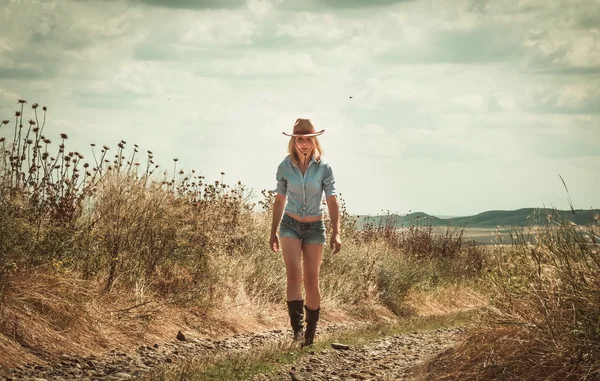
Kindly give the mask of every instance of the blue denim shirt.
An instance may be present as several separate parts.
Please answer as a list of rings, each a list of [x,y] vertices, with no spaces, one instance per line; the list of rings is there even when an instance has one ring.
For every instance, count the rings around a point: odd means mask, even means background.
[[[322,197],[324,192],[326,197],[337,194],[335,187],[335,182],[332,169],[323,157],[318,162],[312,157],[306,170],[304,176],[297,165],[293,163],[289,154],[279,165],[276,173],[277,185],[275,192],[287,196],[287,200],[285,211],[291,213],[299,215],[303,218],[307,216],[318,216],[322,215],[324,208],[322,202]]]

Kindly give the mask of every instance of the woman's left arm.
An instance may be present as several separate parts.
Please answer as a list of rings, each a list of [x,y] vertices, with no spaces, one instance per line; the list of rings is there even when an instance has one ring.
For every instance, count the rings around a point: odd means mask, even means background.
[[[340,251],[342,244],[340,236],[339,205],[339,203],[336,195],[332,195],[328,197],[327,196],[326,201],[331,221],[332,227],[332,233],[330,243],[330,247],[334,254]]]

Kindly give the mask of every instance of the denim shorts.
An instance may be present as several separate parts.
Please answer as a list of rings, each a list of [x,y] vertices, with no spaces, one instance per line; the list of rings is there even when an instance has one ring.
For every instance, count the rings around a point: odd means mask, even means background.
[[[301,240],[303,244],[326,244],[326,232],[324,220],[320,220],[312,222],[302,222],[298,221],[286,214],[284,214],[279,227],[280,237],[293,237]]]

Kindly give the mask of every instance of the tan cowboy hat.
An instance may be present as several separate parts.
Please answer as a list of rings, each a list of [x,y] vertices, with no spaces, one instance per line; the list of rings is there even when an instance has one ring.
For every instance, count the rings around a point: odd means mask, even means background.
[[[282,133],[287,136],[318,136],[324,133],[325,131],[324,129],[320,131],[316,132],[314,127],[309,119],[304,119],[298,118],[294,125],[292,134],[289,134],[283,131]]]

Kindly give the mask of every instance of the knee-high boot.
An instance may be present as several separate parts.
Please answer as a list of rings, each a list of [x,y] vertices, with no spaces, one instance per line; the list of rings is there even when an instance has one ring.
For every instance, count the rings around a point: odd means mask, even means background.
[[[320,307],[315,310],[311,310],[304,306],[306,313],[306,329],[305,333],[303,346],[309,346],[313,344],[315,334],[320,313]]]
[[[304,327],[303,322],[304,318],[303,309],[303,300],[296,300],[294,301],[287,301],[288,312],[290,320],[290,323],[292,327],[294,340],[298,340],[302,338],[302,335]]]

